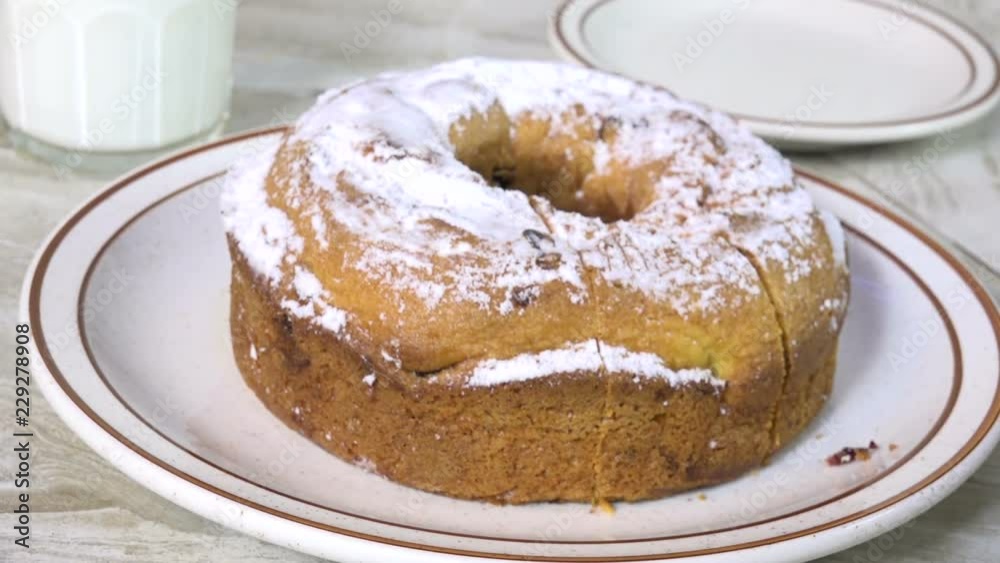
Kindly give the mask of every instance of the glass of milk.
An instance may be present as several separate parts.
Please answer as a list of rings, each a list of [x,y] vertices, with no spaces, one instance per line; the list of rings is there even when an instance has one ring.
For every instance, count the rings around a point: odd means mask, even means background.
[[[119,172],[179,146],[217,136],[228,115],[232,82],[232,58],[235,14],[238,0],[0,0],[0,105],[14,146],[52,162],[58,174],[79,171]]]

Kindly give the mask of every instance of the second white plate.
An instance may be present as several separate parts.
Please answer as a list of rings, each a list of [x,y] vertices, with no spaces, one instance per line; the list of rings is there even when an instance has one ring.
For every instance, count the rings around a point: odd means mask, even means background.
[[[746,122],[758,134],[783,147],[815,149],[841,145],[881,143],[927,136],[969,123],[987,113],[1000,100],[1000,62],[988,43],[966,26],[940,12],[908,0],[706,0],[695,2],[648,0],[568,0],[557,11],[550,24],[550,40],[558,52],[570,60],[667,87],[679,95],[730,113]]]

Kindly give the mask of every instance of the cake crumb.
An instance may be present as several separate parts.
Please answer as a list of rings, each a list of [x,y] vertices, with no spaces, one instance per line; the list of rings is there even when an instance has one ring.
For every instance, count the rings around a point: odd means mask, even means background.
[[[361,469],[369,473],[375,474],[379,474],[376,464],[366,457],[356,457],[354,460],[354,464]]]
[[[826,459],[826,463],[830,466],[837,466],[849,464],[858,461],[866,461],[870,460],[872,456],[872,452],[879,448],[878,444],[874,441],[870,441],[868,447],[845,447],[836,453],[830,456]]]
[[[888,447],[888,449],[891,453],[892,452],[896,451],[899,447],[898,445],[894,443],[890,443]]]
[[[598,512],[610,515],[614,515],[616,513],[616,509],[612,503],[605,499],[599,499],[592,504],[591,513],[598,513]]]
[[[707,501],[708,498],[706,494],[702,493],[700,493],[697,495],[697,499],[700,501]]]

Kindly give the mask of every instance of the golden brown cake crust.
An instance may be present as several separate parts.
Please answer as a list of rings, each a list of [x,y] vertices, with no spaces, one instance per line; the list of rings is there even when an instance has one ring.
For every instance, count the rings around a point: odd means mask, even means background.
[[[726,116],[677,100],[666,92],[594,71],[551,64],[472,60],[447,64],[423,72],[379,77],[325,94],[280,142],[231,172],[221,199],[233,263],[231,332],[236,360],[248,384],[273,413],[332,453],[404,484],[453,496],[497,502],[640,500],[726,480],[758,465],[811,421],[831,390],[838,336],[847,301],[847,269],[840,223],[816,210],[780,155]]]
[[[231,321],[234,352],[242,375],[261,401],[281,420],[333,454],[406,485],[455,497],[502,503],[647,499],[728,480],[759,465],[770,450],[759,434],[766,435],[773,385],[764,380],[780,381],[782,373],[762,374],[759,380],[721,390],[708,384],[673,387],[662,381],[636,382],[631,374],[567,373],[494,388],[435,385],[412,373],[403,382],[383,377],[366,380],[371,368],[357,354],[331,335],[277,308],[273,297],[234,248]],[[821,400],[804,406],[810,418],[823,405]],[[824,372],[832,373],[832,355]]]

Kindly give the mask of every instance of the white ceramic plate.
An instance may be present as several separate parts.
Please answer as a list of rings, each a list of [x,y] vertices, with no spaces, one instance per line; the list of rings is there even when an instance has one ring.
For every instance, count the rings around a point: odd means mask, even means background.
[[[760,135],[784,147],[815,149],[841,145],[878,143],[927,136],[971,122],[989,111],[1000,98],[1000,64],[994,50],[972,30],[942,13],[911,0],[703,0],[696,2],[653,0],[568,0],[558,9],[550,24],[550,40],[558,52],[571,60],[667,87],[677,94],[736,115]]]
[[[1000,435],[1000,359],[1000,319],[983,290],[949,254],[900,218],[818,178],[804,177],[819,203],[842,217],[848,227],[852,269],[852,301],[844,333],[836,386],[829,405],[808,431],[764,469],[725,485],[658,501],[618,505],[616,514],[594,513],[585,504],[541,504],[511,508],[456,500],[403,488],[332,457],[274,419],[244,385],[231,356],[227,315],[229,261],[217,208],[218,176],[236,157],[250,153],[274,130],[241,135],[171,157],[117,182],[81,207],[54,233],[35,260],[24,287],[23,313],[30,321],[37,354],[35,380],[60,416],[94,449],[141,484],[196,513],[268,541],[340,561],[417,562],[489,559],[644,561],[685,558],[716,562],[807,560],[860,542],[916,516],[952,491],[982,463]],[[844,446],[867,444],[872,439],[882,445],[871,462],[828,468],[823,459]]]

